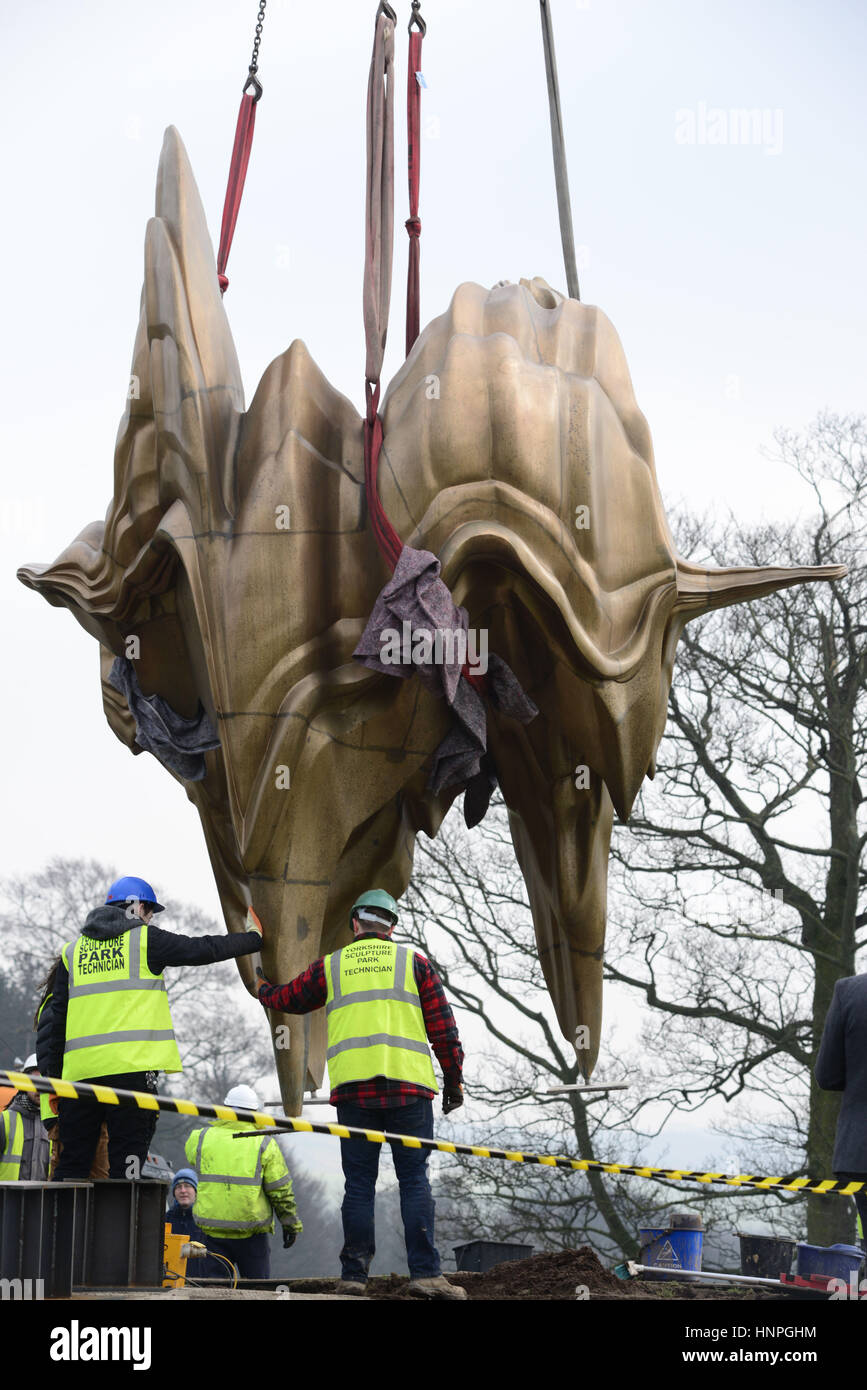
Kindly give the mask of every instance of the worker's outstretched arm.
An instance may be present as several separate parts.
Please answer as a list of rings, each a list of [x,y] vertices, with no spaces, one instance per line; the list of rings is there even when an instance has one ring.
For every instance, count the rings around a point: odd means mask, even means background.
[[[148,929],[147,965],[153,974],[160,974],[166,966],[204,965],[251,954],[261,949],[262,943],[261,926],[253,915],[258,928],[244,932],[194,937],[173,933],[151,924]]]
[[[263,1187],[277,1219],[285,1230],[293,1230],[297,1234],[301,1232],[303,1227],[298,1215],[292,1182],[286,1162],[276,1142],[272,1138],[266,1146],[263,1157]]]
[[[264,1007],[289,1014],[304,1014],[324,1006],[327,999],[327,985],[323,957],[309,965],[307,970],[286,985],[273,985],[262,977],[258,992],[259,1001]]]

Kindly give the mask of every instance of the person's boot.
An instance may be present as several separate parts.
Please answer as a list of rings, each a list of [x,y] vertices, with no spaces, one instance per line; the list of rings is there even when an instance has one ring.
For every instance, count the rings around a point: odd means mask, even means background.
[[[452,1285],[443,1275],[432,1277],[411,1279],[407,1289],[408,1294],[413,1297],[433,1299],[466,1300],[468,1296],[466,1291],[462,1286]]]

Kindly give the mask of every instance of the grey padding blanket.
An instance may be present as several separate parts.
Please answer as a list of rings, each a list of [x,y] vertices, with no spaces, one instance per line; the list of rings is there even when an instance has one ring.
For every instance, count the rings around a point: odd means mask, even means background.
[[[200,705],[198,716],[190,719],[180,715],[159,695],[144,696],[139,686],[133,663],[125,657],[116,657],[109,675],[109,683],[125,697],[136,724],[136,741],[141,748],[152,753],[165,766],[185,781],[201,781],[205,775],[204,752],[220,747],[220,740],[204,708]]]
[[[416,673],[429,691],[446,699],[456,717],[454,726],[434,752],[427,788],[434,794],[457,783],[467,784],[469,806],[465,805],[465,817],[473,825],[484,816],[496,780],[492,761],[487,753],[486,714],[484,700],[463,674],[459,642],[443,643],[440,660],[412,660],[406,643],[402,643],[401,660],[383,660],[383,653],[389,654],[389,633],[404,634],[406,622],[411,632],[468,632],[467,610],[455,606],[450,591],[440,577],[440,563],[433,553],[404,546],[393,575],[379,594],[363,634],[353,654],[365,667],[405,679]],[[487,657],[487,693],[496,710],[528,724],[538,712],[506,662],[491,652]]]

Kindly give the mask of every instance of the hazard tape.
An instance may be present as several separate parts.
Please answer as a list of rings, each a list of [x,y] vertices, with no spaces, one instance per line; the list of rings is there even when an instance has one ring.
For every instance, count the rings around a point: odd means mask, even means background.
[[[674,1183],[720,1184],[738,1188],[850,1196],[867,1187],[867,1183],[749,1175],[730,1175],[699,1170],[673,1169],[611,1163],[475,1146],[326,1123],[318,1123],[290,1117],[275,1117],[259,1111],[207,1104],[142,1092],[0,1070],[0,1085],[12,1085],[21,1090],[52,1093],[63,1099],[94,1098],[102,1103],[245,1123],[253,1122],[259,1130],[274,1133],[316,1133],[342,1138],[362,1138],[375,1143],[398,1143],[405,1147],[422,1148],[440,1152],[578,1171],[642,1177]],[[237,1138],[250,1138],[250,1131],[233,1136]]]

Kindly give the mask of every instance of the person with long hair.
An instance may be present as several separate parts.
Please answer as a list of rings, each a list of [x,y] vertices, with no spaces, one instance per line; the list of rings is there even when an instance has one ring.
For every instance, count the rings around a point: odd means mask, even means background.
[[[40,998],[33,1020],[33,1026],[36,1032],[36,1057],[41,1073],[48,1074],[53,1012],[53,998],[56,975],[61,958],[59,952],[51,962],[39,987]],[[43,1092],[39,1098],[42,1121],[50,1142],[49,1178],[53,1177],[60,1157],[61,1147],[55,1097]],[[109,1175],[107,1143],[109,1139],[104,1121],[101,1126],[96,1148],[88,1177],[92,1180],[105,1180]]]

